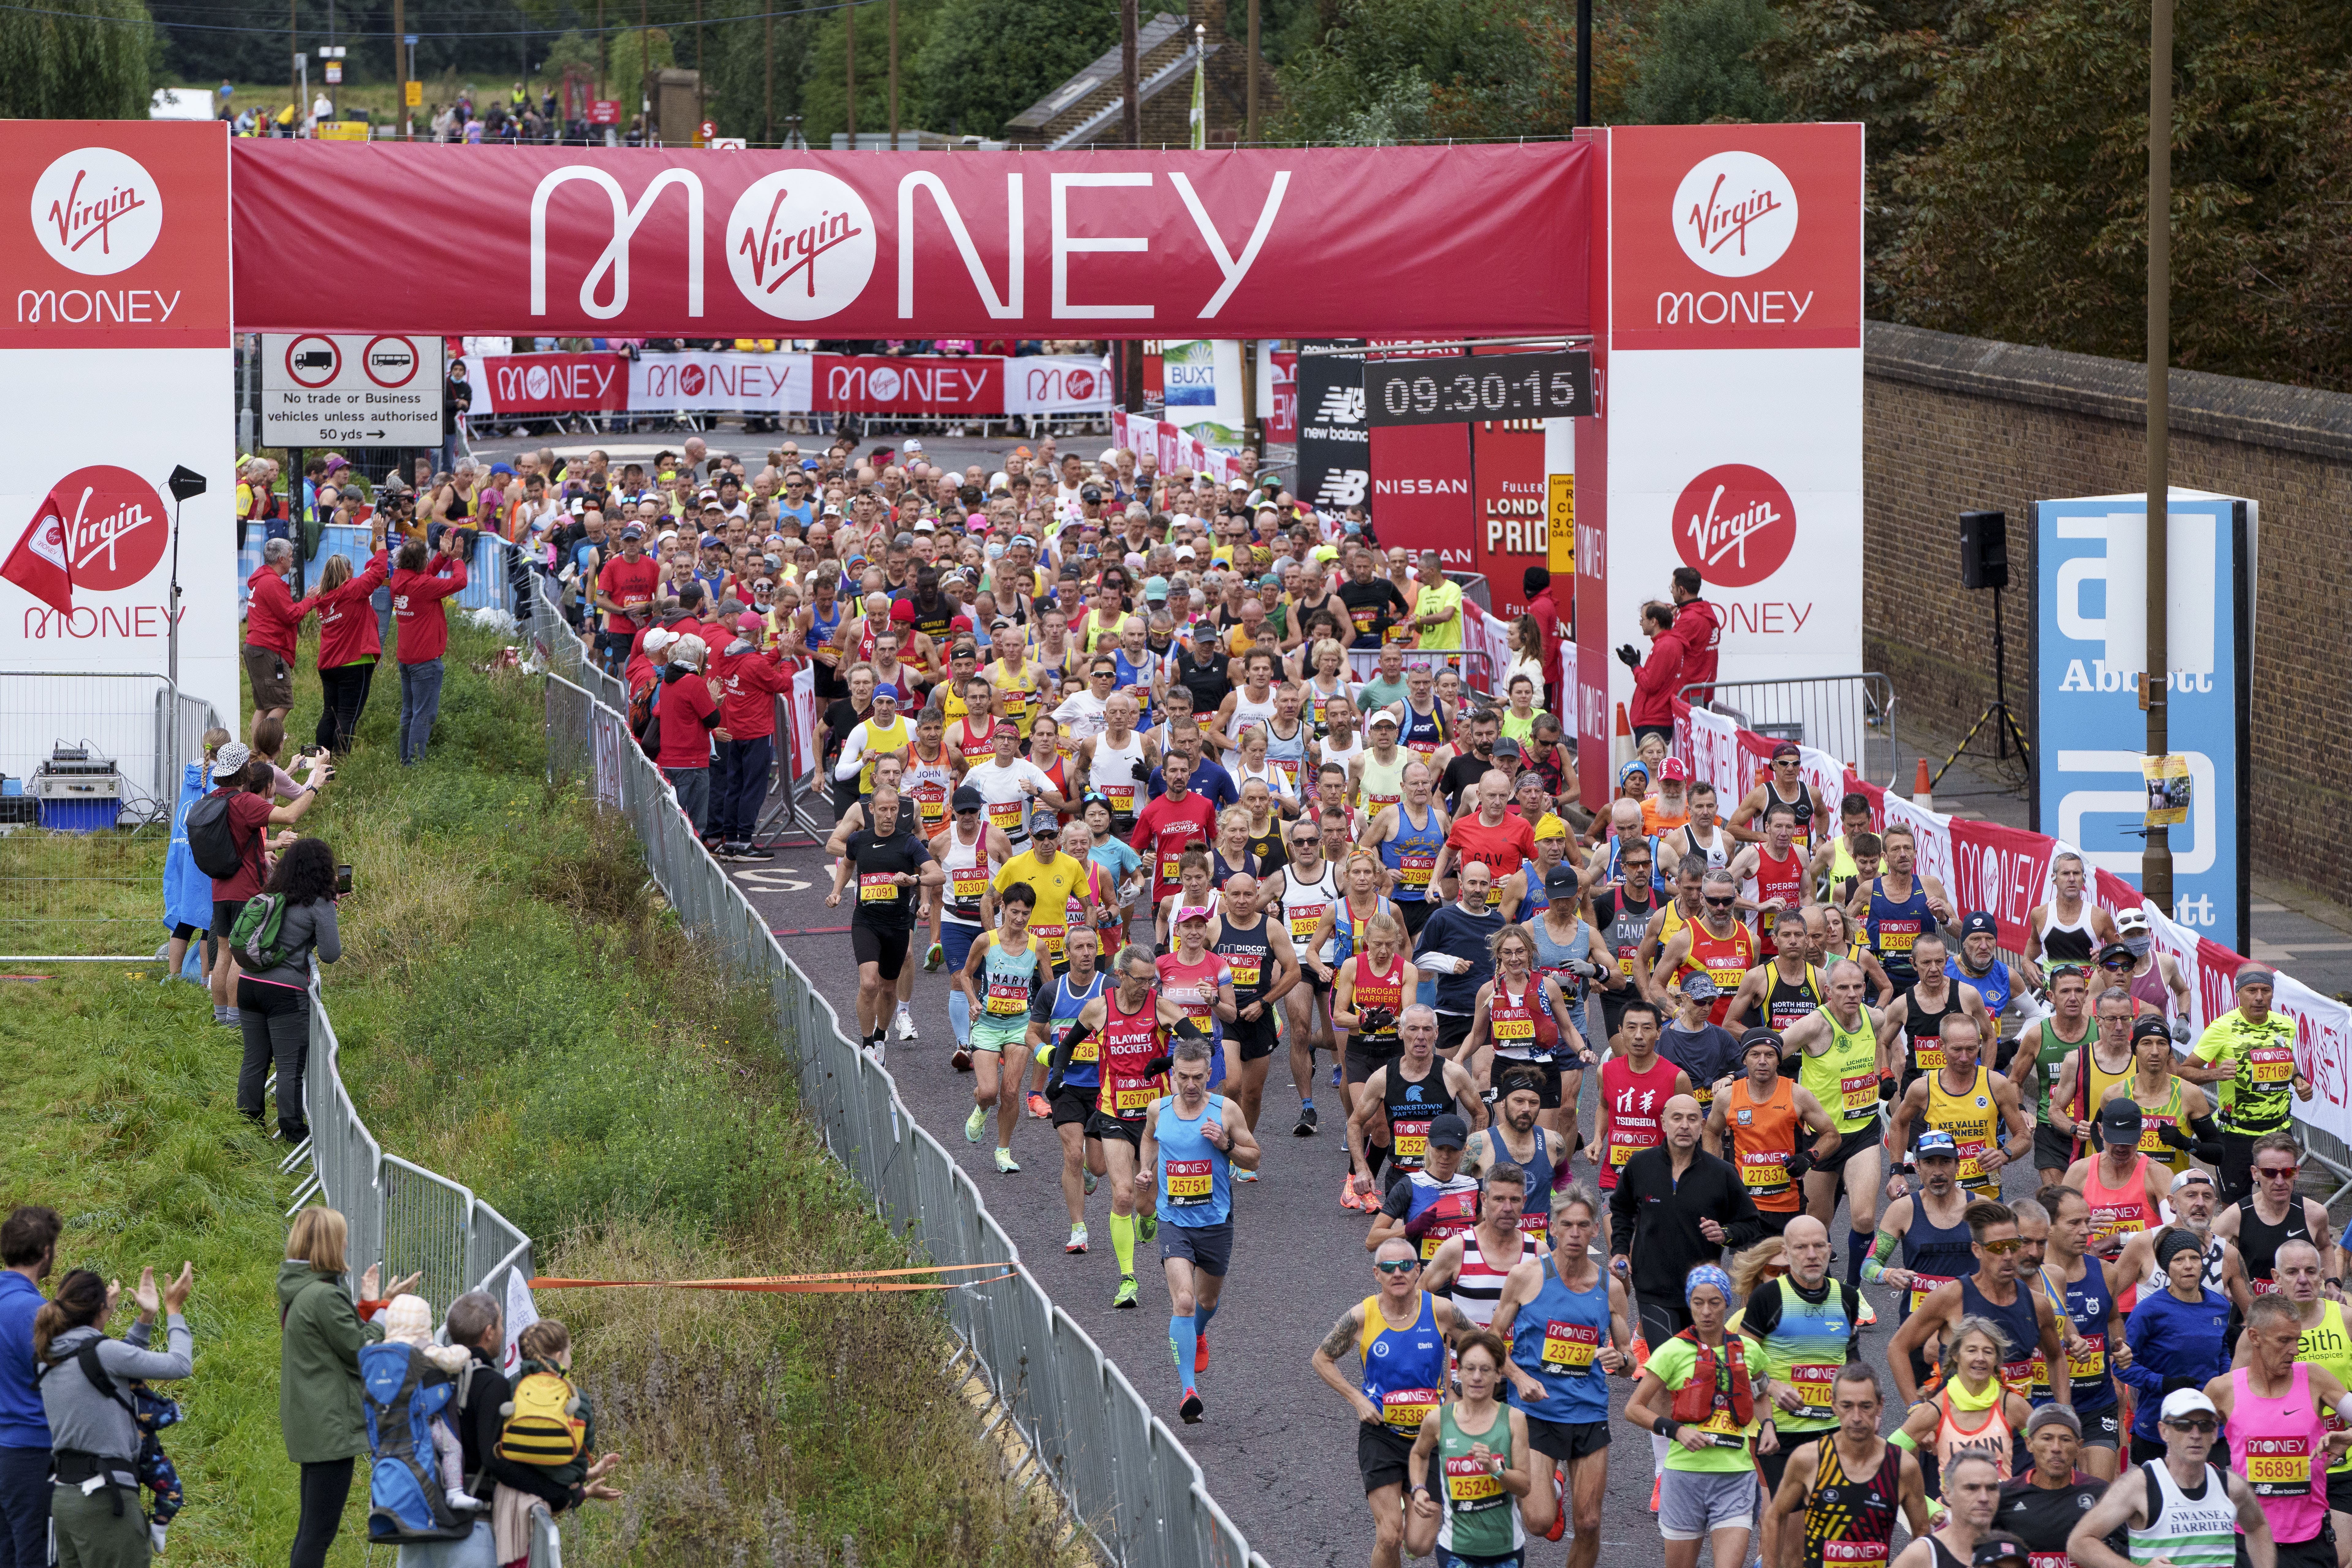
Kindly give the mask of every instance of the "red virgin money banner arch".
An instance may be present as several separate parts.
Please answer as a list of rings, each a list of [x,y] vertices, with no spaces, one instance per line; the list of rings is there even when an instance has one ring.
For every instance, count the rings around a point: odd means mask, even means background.
[[[242,331],[428,330],[449,333],[608,336],[1022,337],[1455,336],[1589,330],[1590,148],[1580,144],[1229,152],[898,154],[476,147],[242,140],[232,142],[236,326]]]

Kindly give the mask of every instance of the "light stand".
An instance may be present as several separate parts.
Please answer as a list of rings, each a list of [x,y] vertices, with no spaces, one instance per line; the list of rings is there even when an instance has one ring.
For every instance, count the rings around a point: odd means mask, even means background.
[[[1998,719],[1995,733],[1997,758],[2005,763],[2011,742],[2029,773],[2032,770],[2031,750],[2006,696],[2006,663],[2001,597],[2009,578],[2004,514],[1997,511],[1962,512],[1960,547],[1963,587],[1968,589],[1990,588],[1993,599],[1993,647],[1996,676],[1995,695],[1930,780],[1931,791],[1963,752],[1978,732],[1989,722]]]
[[[185,500],[205,493],[207,488],[206,478],[183,465],[175,468],[167,483],[173,498],[173,555],[169,592],[167,639],[167,674],[173,689],[173,711],[169,729],[174,763],[186,761],[181,750],[179,689],[177,653],[179,641],[181,590],[179,574],[181,520]]]

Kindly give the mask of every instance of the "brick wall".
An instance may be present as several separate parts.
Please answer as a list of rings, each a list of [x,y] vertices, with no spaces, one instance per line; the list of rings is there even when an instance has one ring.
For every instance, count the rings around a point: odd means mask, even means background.
[[[2011,702],[2029,709],[2032,686],[2026,659],[2035,574],[2029,504],[2036,500],[2145,491],[2145,370],[2140,365],[1870,322],[1866,331],[1864,664],[1892,676],[1912,735],[1922,728],[1956,737],[1992,697],[1991,594],[1959,587],[1958,512],[1996,508],[2008,513],[2012,589],[2004,595]],[[2169,378],[2171,484],[2251,498],[2260,502],[2252,714],[2252,860],[2257,873],[2283,877],[2342,900],[2352,882],[2352,396],[2177,371]]]

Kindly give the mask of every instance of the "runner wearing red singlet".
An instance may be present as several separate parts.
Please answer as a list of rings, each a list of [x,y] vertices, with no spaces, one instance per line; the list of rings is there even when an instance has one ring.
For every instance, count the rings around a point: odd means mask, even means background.
[[[959,764],[959,774],[989,761],[994,753],[993,730],[1001,721],[994,711],[995,687],[983,677],[976,674],[965,679],[961,692],[965,703],[963,714],[946,726],[943,737],[945,747]]]
[[[1130,945],[1119,952],[1113,973],[1116,984],[1087,1003],[1052,1056],[1046,1085],[1049,1099],[1062,1090],[1064,1076],[1076,1053],[1093,1041],[1101,1076],[1097,1110],[1087,1122],[1086,1135],[1101,1142],[1111,1194],[1110,1229],[1122,1279],[1111,1305],[1130,1310],[1138,1304],[1133,1250],[1139,1238],[1150,1241],[1157,1218],[1135,1214],[1134,1182],[1146,1114],[1152,1101],[1167,1091],[1165,1070],[1150,1070],[1165,1055],[1170,1030],[1198,1033],[1177,1006],[1158,994],[1155,961],[1147,950]]]
[[[2063,1177],[2063,1185],[2081,1191],[2090,1208],[2091,1228],[2086,1251],[2103,1259],[2112,1258],[2138,1234],[2154,1234],[2164,1226],[2165,1196],[2168,1189],[2168,1172],[2138,1151],[2144,1118],[2137,1102],[2124,1096],[2107,1100],[2098,1112],[2097,1124],[2104,1145],[2099,1153],[2074,1162]],[[2127,1314],[2137,1303],[2136,1284],[2118,1294],[2118,1306]]]
[[[1807,866],[1801,850],[1795,845],[1796,826],[1794,808],[1783,801],[1766,807],[1764,838],[1761,842],[1746,846],[1734,857],[1728,868],[1737,884],[1742,910],[1754,912],[1762,931],[1762,956],[1768,960],[1780,950],[1773,933],[1773,919],[1780,910],[1801,908],[1806,900]]]
[[[1478,804],[1475,813],[1465,811],[1454,821],[1433,871],[1431,885],[1439,888],[1455,875],[1461,866],[1475,861],[1487,865],[1491,877],[1486,907],[1500,906],[1504,882],[1524,863],[1536,858],[1532,822],[1508,812],[1512,789],[1510,780],[1498,770],[1485,774],[1475,785]]]
[[[1736,917],[1737,882],[1729,869],[1709,869],[1703,881],[1700,918],[1685,923],[1664,942],[1652,973],[1652,999],[1663,1003],[1669,1002],[1668,990],[1685,973],[1703,972],[1713,977],[1717,994],[1710,1008],[1710,1021],[1721,1025],[1748,973],[1758,963],[1755,934]]]
[[[1163,760],[1161,773],[1165,793],[1150,801],[1137,814],[1135,832],[1129,841],[1152,872],[1150,901],[1154,909],[1179,886],[1181,873],[1177,858],[1184,847],[1207,845],[1215,834],[1215,807],[1206,797],[1193,793],[1188,788],[1194,763],[1181,752],[1172,752]]]
[[[1685,1073],[1655,1053],[1660,1026],[1656,1007],[1644,1000],[1626,1004],[1618,1039],[1622,1053],[1612,1056],[1601,1068],[1601,1096],[1595,1147],[1600,1155],[1599,1184],[1603,1192],[1615,1188],[1619,1171],[1634,1154],[1664,1142],[1661,1116],[1666,1101],[1675,1094],[1690,1094],[1692,1087]]]

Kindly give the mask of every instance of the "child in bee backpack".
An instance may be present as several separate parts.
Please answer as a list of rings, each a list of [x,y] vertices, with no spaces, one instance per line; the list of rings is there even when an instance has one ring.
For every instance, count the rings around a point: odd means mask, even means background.
[[[410,1293],[392,1299],[383,1313],[386,1342],[404,1345],[436,1367],[453,1376],[464,1372],[472,1358],[463,1347],[435,1344],[433,1335],[434,1319],[429,1301]],[[431,1423],[431,1442],[437,1459],[437,1475],[446,1500],[452,1510],[475,1510],[485,1505],[466,1491],[462,1447],[452,1416],[456,1407],[454,1400],[443,1415]]]
[[[523,1330],[516,1343],[521,1359],[514,1376],[512,1399],[503,1407],[498,1455],[511,1463],[530,1466],[554,1484],[569,1487],[584,1483],[595,1446],[595,1428],[590,1403],[567,1378],[572,1354],[567,1329],[559,1320],[542,1319]]]

